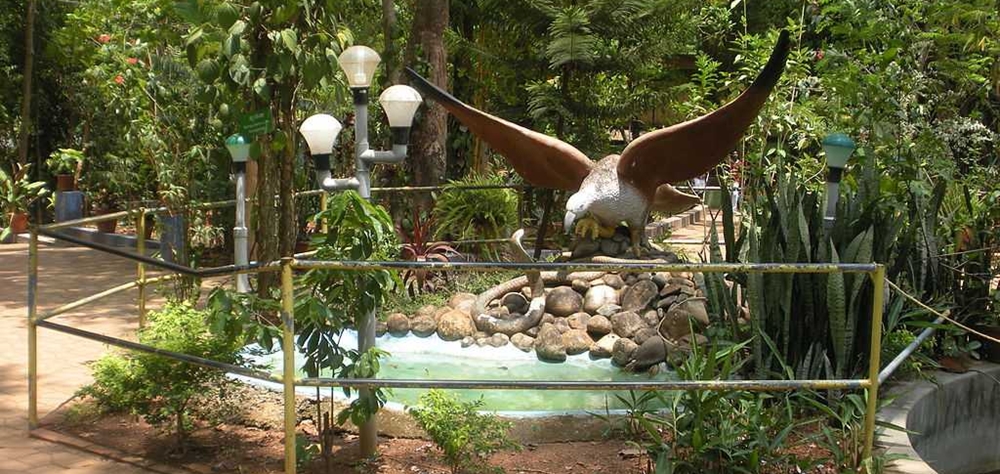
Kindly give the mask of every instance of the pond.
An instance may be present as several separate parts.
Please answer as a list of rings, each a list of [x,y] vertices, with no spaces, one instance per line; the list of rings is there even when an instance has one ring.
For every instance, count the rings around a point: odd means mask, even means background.
[[[618,381],[668,380],[676,378],[672,372],[661,370],[656,375],[628,373],[613,365],[609,359],[591,359],[586,353],[568,357],[565,362],[553,363],[540,361],[533,352],[524,352],[509,344],[502,347],[461,347],[460,342],[443,341],[435,336],[423,338],[412,335],[397,337],[387,334],[377,339],[377,346],[391,354],[382,361],[380,378],[393,379],[423,379],[538,380],[571,380]],[[453,390],[461,399],[471,401],[482,397],[485,410],[520,416],[538,416],[556,413],[579,413],[586,412],[603,413],[607,410],[619,410],[626,407],[615,395],[628,396],[627,392],[603,391]],[[413,406],[425,389],[396,389],[389,395],[390,407]],[[268,364],[280,372],[282,357],[281,351],[256,358],[258,362]],[[347,347],[356,347],[356,334],[352,331],[346,331],[340,342]],[[315,395],[315,388],[301,387],[301,394]],[[343,397],[342,391],[334,390],[335,395]],[[303,359],[300,353],[296,360]]]

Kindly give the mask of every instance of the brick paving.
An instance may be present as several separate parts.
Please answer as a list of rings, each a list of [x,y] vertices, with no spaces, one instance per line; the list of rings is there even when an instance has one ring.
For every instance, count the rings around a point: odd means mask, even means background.
[[[149,472],[131,465],[117,462],[55,443],[29,438],[27,428],[27,365],[26,316],[27,244],[0,245],[0,474],[29,473],[120,474]],[[53,247],[42,245],[39,258],[39,310],[45,310],[131,280],[135,274],[135,263],[87,249],[74,247]],[[102,344],[39,328],[39,415],[49,413],[71,397],[78,388],[91,381],[86,364],[100,356],[107,348]],[[135,290],[119,294],[54,319],[87,330],[119,337],[132,337],[137,323]]]

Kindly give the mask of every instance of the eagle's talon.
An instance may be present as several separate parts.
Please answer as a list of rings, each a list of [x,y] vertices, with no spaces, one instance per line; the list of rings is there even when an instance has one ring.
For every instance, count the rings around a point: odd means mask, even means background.
[[[589,238],[593,240],[597,240],[600,238],[609,238],[614,235],[615,229],[602,226],[596,219],[590,216],[586,216],[578,221],[575,228],[575,234],[583,238]]]

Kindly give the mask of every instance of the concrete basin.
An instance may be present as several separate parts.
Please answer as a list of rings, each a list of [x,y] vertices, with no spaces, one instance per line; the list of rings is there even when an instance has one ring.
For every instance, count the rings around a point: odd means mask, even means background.
[[[879,419],[905,428],[910,433],[888,430],[880,437],[880,445],[886,447],[889,453],[902,454],[909,459],[895,461],[886,472],[914,474],[989,474],[1000,473],[1000,364],[978,363],[965,374],[935,373],[935,382],[925,381],[908,382],[895,387],[889,392],[897,397],[892,404],[879,413]]]

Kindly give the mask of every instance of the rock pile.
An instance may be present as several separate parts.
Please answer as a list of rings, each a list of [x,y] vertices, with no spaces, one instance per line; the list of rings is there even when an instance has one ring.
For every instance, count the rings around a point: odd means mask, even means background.
[[[567,356],[588,352],[591,358],[611,358],[614,364],[639,372],[664,361],[676,363],[689,351],[691,345],[704,342],[705,338],[699,332],[710,324],[704,297],[689,273],[608,273],[589,281],[577,280],[545,288],[545,313],[529,311],[531,292],[528,286],[489,301],[483,314],[474,314],[477,296],[467,293],[454,294],[445,308],[426,306],[410,316],[399,313],[391,314],[378,325],[379,336],[387,332],[397,337],[412,332],[419,337],[427,337],[435,333],[444,341],[461,341],[463,348],[474,345],[500,347],[509,343],[526,352],[534,351],[541,361],[563,362]]]

